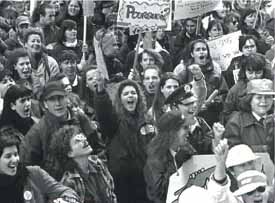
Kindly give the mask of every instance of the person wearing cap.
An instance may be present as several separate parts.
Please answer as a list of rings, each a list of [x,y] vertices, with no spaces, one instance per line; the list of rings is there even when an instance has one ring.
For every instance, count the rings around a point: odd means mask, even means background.
[[[67,94],[63,86],[60,81],[49,81],[43,91],[41,99],[43,105],[45,109],[45,114],[40,120],[37,124],[33,125],[24,138],[22,145],[21,155],[22,161],[28,165],[39,165],[57,179],[60,178],[59,170],[59,166],[53,160],[55,159],[50,154],[49,143],[52,139],[53,133],[63,126],[63,125],[72,123],[76,124],[80,127],[87,137],[89,142],[94,149],[96,154],[98,148],[97,135],[94,129],[90,123],[86,115],[80,112],[75,113],[75,112],[69,110],[67,106],[67,100],[66,98]]]
[[[186,122],[189,127],[189,134],[188,139],[192,146],[197,150],[199,154],[212,154],[212,138],[214,138],[212,134],[212,130],[207,123],[202,117],[197,116],[198,108],[198,99],[193,93],[189,84],[182,86],[178,88],[171,94],[166,98],[165,104],[172,110],[178,110],[185,116]],[[214,124],[218,126],[221,126],[221,124]]]
[[[244,53],[239,61],[231,62],[235,64],[234,70],[239,69],[238,80],[234,86],[230,89],[227,95],[225,100],[223,112],[224,120],[224,125],[234,113],[240,110],[240,101],[246,94],[247,83],[253,79],[261,79],[265,78],[268,79],[272,79],[273,75],[269,64],[264,56],[260,54],[256,53]],[[249,52],[254,49],[247,47],[251,46],[255,46],[255,42],[253,36],[244,36],[240,38],[240,44],[242,40],[243,52]],[[229,73],[230,69],[226,69]],[[234,68],[231,67],[231,72]],[[233,80],[233,73],[232,76]]]
[[[239,144],[246,144],[252,148],[254,152],[270,152],[272,161],[274,160],[273,155],[274,157],[272,146],[274,150],[274,119],[272,115],[267,115],[272,112],[272,107],[274,104],[274,99],[275,93],[274,88],[274,84],[271,80],[265,79],[255,79],[248,82],[247,87],[247,94],[241,101],[240,108],[242,110],[233,115],[226,125],[225,129],[224,137],[228,139],[230,147]]]
[[[14,38],[9,38],[4,42],[8,45],[7,46],[8,51],[11,51],[16,48],[20,48],[24,47],[24,43],[23,36],[24,38],[24,33],[30,26],[31,25],[30,20],[28,16],[20,15],[22,16],[18,16],[15,22],[15,30],[16,34],[15,34]],[[7,54],[7,53],[8,52],[4,53]]]
[[[197,153],[193,147],[188,141],[188,127],[186,124],[186,120],[180,111],[169,111],[161,116],[157,124],[157,128],[158,134],[152,140],[149,144],[147,148],[147,152],[148,156],[144,170],[144,174],[147,185],[147,194],[150,200],[156,203],[162,203],[166,202],[166,197],[168,189],[169,177],[179,169],[185,161],[187,161],[192,155]]]
[[[205,108],[201,108],[200,115],[211,125],[220,120],[220,113],[221,113],[225,96],[228,91],[228,87],[224,78],[222,74],[220,65],[214,60],[212,58],[210,54],[209,47],[206,41],[202,39],[196,39],[198,40],[191,41],[188,45],[186,53],[186,59],[180,63],[176,66],[173,72],[179,77],[181,82],[184,84],[192,82],[194,80],[199,80],[199,78],[195,78],[189,66],[195,64],[199,66],[204,76],[207,90],[207,99],[204,106]]]
[[[208,190],[210,194],[214,197],[217,203],[221,202],[240,203],[267,203],[267,195],[266,191],[267,183],[267,178],[265,174],[256,170],[246,170],[242,172],[238,175],[236,179],[237,179],[238,189],[232,193],[230,190],[231,183],[229,178],[226,174],[226,162],[228,154],[228,150],[229,148],[227,140],[223,139],[214,149],[215,156],[216,160],[216,166],[214,172],[210,177],[210,181],[208,183]]]

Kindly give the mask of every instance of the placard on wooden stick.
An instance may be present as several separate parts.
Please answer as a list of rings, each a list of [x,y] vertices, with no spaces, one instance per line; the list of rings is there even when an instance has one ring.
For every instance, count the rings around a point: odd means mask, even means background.
[[[160,29],[167,30],[171,30],[172,8],[172,0],[121,0],[119,3],[119,7],[117,19],[117,25],[126,28],[130,28],[130,34],[136,34],[144,32],[153,31]]]

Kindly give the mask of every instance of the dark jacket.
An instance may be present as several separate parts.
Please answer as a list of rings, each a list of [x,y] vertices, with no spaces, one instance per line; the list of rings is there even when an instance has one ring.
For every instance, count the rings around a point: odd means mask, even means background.
[[[170,152],[167,152],[167,156],[165,158],[164,156],[162,160],[151,158],[153,159],[148,159],[144,168],[144,174],[147,186],[147,194],[150,200],[151,200],[155,203],[165,203],[166,201],[167,194],[169,182],[169,179],[172,174],[176,172],[176,167],[174,163],[174,160]]]
[[[49,201],[52,201],[58,198],[67,197],[65,196],[74,197],[79,202],[79,196],[71,189],[61,184],[54,179],[47,173],[44,170],[37,166],[32,166],[24,167],[20,163],[17,170],[17,173],[14,177],[1,174],[0,192],[1,196],[1,201],[6,203],[16,201],[16,202],[35,203],[45,203]]]
[[[240,102],[242,98],[246,96],[246,92],[247,82],[243,80],[240,80],[230,89],[227,95],[224,105],[223,113],[224,119],[224,123],[226,123],[232,116],[232,115],[238,111],[240,111]]]
[[[89,174],[84,174],[80,170],[76,169],[72,172],[68,171],[65,172],[61,180],[62,184],[71,188],[76,191],[80,198],[80,203],[91,203],[89,202],[100,203],[102,202],[107,203],[117,203],[116,197],[114,193],[114,184],[113,179],[107,167],[101,160],[94,156],[89,158]],[[94,181],[98,184],[91,184],[91,181]]]
[[[198,127],[197,125],[193,131],[189,133],[188,140],[190,144],[194,147],[198,154],[213,154],[212,149],[212,133],[211,129],[204,119],[200,117],[196,117],[199,125]]]
[[[83,44],[82,41],[78,40],[77,39],[77,43],[75,47],[66,47],[63,43],[59,43],[59,42],[54,45],[53,50],[50,51],[50,55],[56,59],[57,60],[59,55],[65,50],[70,50],[74,51],[74,52],[77,56],[77,63],[80,63],[82,56],[82,48]]]
[[[252,148],[254,152],[269,152],[271,148],[274,143],[271,142],[272,138],[274,140],[274,118],[269,117],[265,120],[263,125],[259,122],[256,119],[252,114],[252,113],[240,111],[233,115],[226,125],[225,130],[224,137],[228,139],[230,147],[239,144],[247,144]]]
[[[140,128],[146,121],[143,119],[137,119],[136,113],[134,116],[129,114],[124,118],[119,118],[117,114],[113,108],[111,100],[108,94],[104,91],[95,97],[95,107],[97,119],[102,130],[102,135],[107,138],[107,149],[109,158],[108,162],[108,166],[115,182],[115,190],[119,203],[137,202],[147,202],[145,192],[145,183],[143,175],[143,169],[146,159],[145,147],[149,140],[147,137],[140,134]]]
[[[49,154],[50,152],[49,147],[53,134],[59,129],[63,126],[67,124],[76,124],[80,127],[83,132],[87,137],[89,143],[94,149],[98,148],[95,143],[97,143],[96,131],[92,127],[87,116],[79,112],[78,114],[73,114],[73,112],[70,112],[71,118],[65,121],[59,119],[47,111],[45,115],[42,117],[40,121],[31,128],[25,136],[23,140],[20,152],[22,161],[27,165],[39,165],[48,172],[52,176],[58,180],[62,174],[59,174],[59,167],[55,161],[53,161],[53,157]]]
[[[27,203],[38,203],[36,202],[42,203],[46,203],[45,198],[45,196],[51,199],[54,199],[62,197],[69,193],[71,194],[70,196],[74,195],[77,200],[79,198],[78,197],[76,193],[71,189],[59,183],[47,173],[44,170],[37,166],[29,166],[27,168],[29,172],[29,176],[27,180],[27,183],[25,187],[24,191],[30,191],[33,195],[33,197],[31,201],[24,201]]]

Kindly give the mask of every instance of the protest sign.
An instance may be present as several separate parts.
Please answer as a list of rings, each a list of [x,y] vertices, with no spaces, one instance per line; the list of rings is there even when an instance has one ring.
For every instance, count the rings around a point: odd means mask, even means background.
[[[176,20],[190,18],[196,17],[206,13],[213,10],[218,6],[221,1],[222,0],[210,0],[212,1],[206,0],[177,0],[175,1],[175,5],[174,20]]]
[[[171,26],[172,10],[171,8],[172,2],[171,0],[122,0],[119,2],[119,6],[117,18],[117,24],[118,26],[131,29],[130,32],[132,34],[136,34],[140,32],[154,31],[160,29],[167,30],[171,30]]]
[[[210,176],[214,171],[216,163],[215,155],[194,155],[191,159],[185,162],[178,170],[178,171],[170,176],[167,196],[166,203],[177,203],[178,198],[182,191],[189,187],[193,185],[199,186],[207,189],[207,184],[209,180]],[[266,174],[268,181],[269,186],[273,178],[274,172],[274,166],[268,154],[266,153],[257,153],[255,154],[261,158],[256,161],[256,166],[257,170],[261,171]]]
[[[231,33],[223,36],[217,39],[213,40],[207,42],[208,45],[210,50],[210,54],[213,60],[218,63],[221,67],[222,71],[225,71],[228,67],[233,57],[240,55],[239,46],[239,36],[241,35],[241,31],[236,31],[238,32]]]
[[[93,0],[83,0],[83,15],[86,16],[92,16],[94,15],[95,1]]]

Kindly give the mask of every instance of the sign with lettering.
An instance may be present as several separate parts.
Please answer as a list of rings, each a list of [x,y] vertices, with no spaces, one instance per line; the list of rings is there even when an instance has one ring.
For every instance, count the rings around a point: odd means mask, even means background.
[[[119,3],[119,8],[117,18],[117,25],[126,28],[131,28],[130,33],[135,34],[141,32],[154,31],[159,29],[166,30],[171,30],[172,6],[172,0],[121,0]]]
[[[182,191],[189,187],[193,185],[199,186],[207,189],[207,184],[209,180],[210,176],[214,171],[216,163],[215,155],[194,155],[191,159],[185,162],[178,170],[178,171],[170,176],[167,196],[166,203],[178,203],[178,198]],[[257,153],[255,154],[261,158],[256,161],[256,166],[257,170],[261,171],[266,174],[268,180],[273,180],[274,170],[274,166],[268,154],[266,153]],[[268,184],[270,185],[273,183],[269,182]]]
[[[221,0],[210,0],[212,1],[206,0],[175,0],[175,5],[174,20],[184,19],[188,18],[192,18],[198,16],[199,16],[215,9],[221,2]]]
[[[239,50],[239,36],[241,35],[241,31],[236,31],[238,32],[231,33],[223,36],[217,39],[213,40],[207,42],[208,45],[210,50],[210,54],[213,60],[218,63],[221,67],[222,71],[225,71],[228,67],[233,57],[237,56],[241,54]]]

